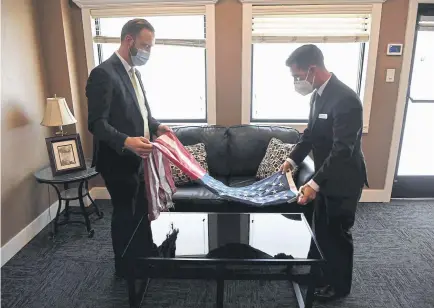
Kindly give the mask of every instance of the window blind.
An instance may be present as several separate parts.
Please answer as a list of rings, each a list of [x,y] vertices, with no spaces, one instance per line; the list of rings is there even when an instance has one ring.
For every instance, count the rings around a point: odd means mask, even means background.
[[[132,13],[136,16],[157,16],[161,17],[198,15],[206,15],[205,6],[199,7],[161,7],[157,9],[155,8],[144,8],[140,10],[122,9],[91,10],[91,15],[94,20],[97,21],[104,18],[119,18],[126,17],[133,18]],[[190,47],[206,48],[206,39],[197,39],[188,38],[184,39],[180,38],[156,38],[155,43],[157,45],[179,46]],[[101,35],[100,26],[98,22],[96,22],[93,36],[93,42],[97,44],[120,44],[120,37],[107,36]],[[206,38],[206,20],[203,25],[204,37]]]
[[[206,44],[205,39],[156,39],[155,42],[156,45],[170,45],[175,46],[196,47],[205,48]],[[116,37],[98,36],[94,36],[93,38],[93,42],[99,44],[112,43],[119,44],[120,42],[120,38]]]
[[[206,14],[206,8],[203,4],[203,6],[194,6],[190,7],[184,6],[180,7],[170,6],[146,7],[141,6],[133,7],[110,8],[102,9],[91,9],[90,11],[92,18],[117,17],[129,17],[133,15],[136,16],[156,16],[179,15],[202,15]]]
[[[418,23],[418,30],[423,31],[434,31],[434,16],[426,16],[422,15],[419,20]]]
[[[346,42],[364,42],[369,41],[371,23],[372,5],[344,6],[331,6],[312,5],[310,6],[254,6],[252,9],[253,16],[252,25],[252,39],[253,43],[286,43],[290,42],[303,43]]]

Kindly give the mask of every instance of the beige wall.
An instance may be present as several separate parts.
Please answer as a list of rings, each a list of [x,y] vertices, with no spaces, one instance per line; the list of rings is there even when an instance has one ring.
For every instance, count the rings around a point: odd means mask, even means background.
[[[394,117],[397,103],[398,91],[402,62],[402,57],[386,56],[387,43],[404,43],[409,0],[388,0],[383,5],[382,17],[379,41],[377,62],[370,121],[369,133],[363,137],[363,148],[367,162],[369,182],[371,188],[380,189],[384,188],[392,136]],[[386,68],[396,68],[395,83],[385,83]]]
[[[242,69],[241,65],[242,35],[242,6],[238,0],[220,0],[216,6],[215,12],[216,32],[216,111],[216,124],[226,126],[241,124],[241,81],[241,75]]]
[[[42,57],[35,15],[32,5],[32,0],[2,0],[2,28],[1,39],[2,49],[1,72],[2,93],[1,98],[1,210],[1,242],[2,246],[10,239],[31,222],[48,207],[48,194],[47,187],[37,184],[32,173],[43,165],[48,163],[48,157],[44,138],[49,134],[48,130],[39,124],[43,115],[46,95],[44,77],[44,71],[41,61]]]
[[[47,188],[36,184],[31,173],[48,161],[44,140],[47,130],[39,126],[44,106],[44,100],[47,95],[57,94],[65,97],[78,122],[76,126],[70,126],[67,130],[80,132],[86,157],[90,157],[92,149],[91,139],[87,129],[87,104],[84,91],[87,78],[87,72],[81,14],[78,8],[69,6],[69,0],[2,0],[2,141],[2,245],[38,216],[48,205]],[[383,7],[377,63],[369,133],[363,137],[363,147],[368,165],[369,180],[372,188],[381,189],[384,185],[395,111],[402,57],[386,57],[385,52],[388,43],[404,43],[404,38],[408,5],[408,0],[388,0]],[[220,0],[216,6],[216,67],[217,125],[235,125],[241,123],[241,76],[242,6],[238,0]],[[385,68],[396,68],[395,83],[385,83]],[[103,182],[97,179],[92,186],[103,186]],[[22,144],[31,149],[32,155],[26,150],[21,150]],[[21,48],[23,40],[29,48]],[[36,10],[32,10],[32,3]]]

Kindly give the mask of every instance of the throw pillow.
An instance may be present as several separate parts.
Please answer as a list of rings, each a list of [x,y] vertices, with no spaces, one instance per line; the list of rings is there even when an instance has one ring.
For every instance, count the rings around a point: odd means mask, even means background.
[[[289,155],[295,146],[295,144],[287,144],[276,138],[272,138],[269,143],[264,157],[259,166],[256,176],[257,179],[262,179],[266,178],[279,171],[281,166],[289,156]],[[294,177],[296,170],[294,170],[293,175]]]
[[[202,142],[197,144],[188,146],[184,146],[187,151],[192,155],[204,169],[208,172],[207,157],[205,146]],[[179,186],[180,185],[188,184],[188,183],[192,182],[191,180],[182,170],[175,166],[171,163],[170,166],[175,185]]]

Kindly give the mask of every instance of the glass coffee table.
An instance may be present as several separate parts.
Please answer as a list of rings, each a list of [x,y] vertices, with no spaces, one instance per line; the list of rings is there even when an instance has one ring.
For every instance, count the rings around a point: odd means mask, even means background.
[[[307,308],[312,307],[315,286],[314,277],[325,262],[323,255],[303,214],[299,213],[282,214],[260,213],[249,214],[225,213],[162,213],[159,218],[151,223],[154,243],[157,247],[148,258],[134,255],[134,247],[141,244],[138,235],[143,218],[137,227],[123,255],[123,263],[127,272],[128,291],[130,307],[140,307],[144,299],[151,279],[195,279],[216,280],[217,286],[216,307],[223,307],[224,299],[224,280],[287,280],[292,285],[299,307]],[[305,265],[308,269],[306,274],[293,274],[292,266]],[[299,283],[306,287],[301,288]]]

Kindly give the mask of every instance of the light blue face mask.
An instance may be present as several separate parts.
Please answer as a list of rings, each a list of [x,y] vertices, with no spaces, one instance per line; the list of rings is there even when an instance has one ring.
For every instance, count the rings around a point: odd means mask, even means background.
[[[141,49],[135,48],[137,51],[135,55],[132,55],[131,50],[130,51],[131,60],[133,65],[136,66],[142,66],[146,64],[149,59],[150,55],[150,52]]]

